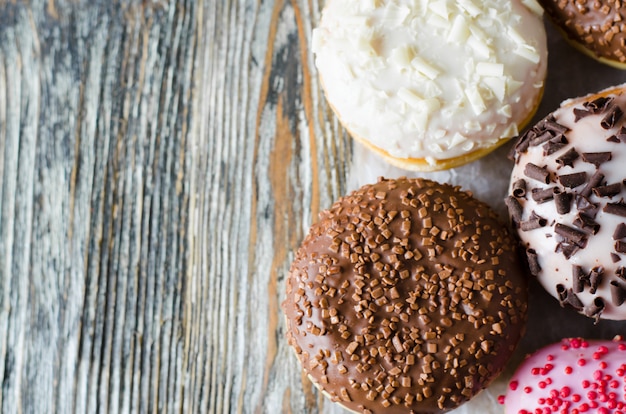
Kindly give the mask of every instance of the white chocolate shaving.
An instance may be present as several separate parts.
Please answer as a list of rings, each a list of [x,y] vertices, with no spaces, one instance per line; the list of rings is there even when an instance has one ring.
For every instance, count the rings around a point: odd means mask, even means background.
[[[414,57],[414,51],[410,46],[406,45],[401,46],[396,48],[392,50],[390,56],[389,60],[403,69],[407,69],[411,67],[411,62]]]
[[[411,65],[419,72],[431,80],[436,78],[439,75],[440,71],[436,69],[433,65],[427,62],[422,59],[418,55],[411,60]]]
[[[457,15],[454,20],[448,34],[447,41],[455,43],[460,43],[465,42],[468,38],[470,33],[469,28],[465,19],[462,15]]]
[[[540,4],[535,0],[522,0],[522,2],[525,6],[539,17],[543,16],[544,10]]]
[[[538,63],[540,59],[540,57],[535,48],[529,45],[518,45],[518,46],[514,51],[514,53],[532,62],[533,63]]]
[[[488,87],[493,93],[496,98],[497,98],[499,102],[503,102],[505,96],[506,90],[506,78],[502,76],[497,76],[495,77],[484,77],[482,80]]]
[[[420,108],[422,103],[425,100],[414,92],[406,88],[401,88],[397,93],[398,97],[404,102],[411,106],[412,108],[416,109]]]
[[[457,132],[458,133],[455,133],[449,145],[449,147],[454,147],[463,143],[467,141],[467,138],[464,136]]]
[[[495,77],[503,75],[504,65],[500,63],[486,62],[479,62],[476,66],[476,71],[479,75],[484,76],[491,76]]]
[[[475,17],[481,14],[482,10],[478,7],[470,0],[459,0],[458,3],[461,8],[472,17]]]
[[[446,20],[448,20],[449,16],[448,8],[445,0],[438,0],[440,1],[435,1],[430,3],[429,5],[429,9],[436,14]]]
[[[507,104],[502,106],[498,109],[498,113],[503,115],[508,118],[510,118],[512,115],[512,110],[511,105]]]
[[[467,87],[465,92],[468,100],[475,114],[478,115],[482,114],[486,110],[486,106],[480,93],[476,85],[471,85]]]
[[[477,36],[472,35],[468,40],[468,43],[474,50],[478,55],[484,58],[488,58],[491,54],[491,50],[488,45],[476,37]]]
[[[410,9],[405,6],[399,6],[393,3],[388,3],[385,8],[385,12],[384,17],[385,23],[393,26],[397,26],[402,24],[410,13]]]

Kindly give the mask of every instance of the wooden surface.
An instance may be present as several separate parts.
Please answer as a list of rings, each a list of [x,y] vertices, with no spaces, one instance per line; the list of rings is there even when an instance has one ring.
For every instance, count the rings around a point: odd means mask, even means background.
[[[322,0],[0,0],[0,413],[103,413],[107,412],[246,413],[343,413],[341,409],[324,400],[303,376],[291,350],[286,345],[280,304],[284,296],[284,279],[294,252],[317,213],[349,189],[353,166],[364,162],[333,116],[322,95],[310,50],[311,32],[319,18]],[[586,61],[579,66],[581,83],[562,85],[560,73],[552,68],[540,117],[565,98],[597,87],[587,82]],[[546,319],[542,307],[530,307],[536,320]],[[561,310],[548,311],[555,325],[561,325]],[[602,81],[615,70],[594,67]],[[623,324],[611,324],[605,335],[623,331]],[[597,332],[597,328],[583,321],[586,331],[572,330],[567,333]],[[528,332],[533,345],[548,338],[534,338],[541,329]]]
[[[295,412],[315,412],[324,404],[301,374],[283,338],[284,325],[280,311],[285,273],[297,245],[317,212],[343,193],[352,147],[323,100],[309,48],[312,24],[320,17],[318,0],[173,0],[135,1],[89,0],[4,1],[0,6],[0,413],[168,412]]]

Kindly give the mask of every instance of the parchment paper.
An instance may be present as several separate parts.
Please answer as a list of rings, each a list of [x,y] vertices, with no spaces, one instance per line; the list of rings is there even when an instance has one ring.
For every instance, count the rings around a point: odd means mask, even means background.
[[[508,380],[525,355],[565,337],[580,336],[588,338],[612,338],[618,334],[626,336],[626,322],[601,321],[595,326],[592,320],[577,314],[574,310],[561,308],[556,300],[544,291],[535,281],[531,280],[529,315],[526,334],[504,373],[486,390],[464,405],[450,412],[454,414],[480,414],[503,413],[505,408],[497,402],[498,395],[505,393]],[[508,220],[505,206],[503,202],[507,190],[512,164],[506,156],[513,141],[481,160],[455,169],[431,173],[417,173],[405,171],[389,165],[363,147],[356,143],[348,182],[351,190],[376,181],[379,176],[392,177],[423,177],[459,185],[464,189],[472,191],[476,197],[491,205],[500,215],[504,223]],[[563,100],[592,93],[611,86],[626,82],[626,72],[603,65],[584,55],[568,44],[550,23],[546,22],[549,52],[548,72],[543,100],[531,125],[557,108]]]

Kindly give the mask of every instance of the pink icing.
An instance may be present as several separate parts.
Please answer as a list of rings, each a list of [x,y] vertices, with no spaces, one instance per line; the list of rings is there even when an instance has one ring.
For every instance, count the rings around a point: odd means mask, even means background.
[[[618,339],[612,341],[602,340],[586,340],[579,338],[570,338],[544,348],[527,358],[520,366],[510,381],[506,396],[498,400],[505,403],[505,414],[544,414],[555,413],[626,414],[626,341]]]

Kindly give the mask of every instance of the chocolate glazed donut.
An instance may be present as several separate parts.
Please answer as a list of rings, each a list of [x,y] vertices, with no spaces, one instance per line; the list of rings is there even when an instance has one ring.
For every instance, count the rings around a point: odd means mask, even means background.
[[[283,307],[287,320],[287,337],[308,376],[323,393],[350,410],[363,413],[438,413],[450,410],[473,397],[501,372],[521,336],[526,320],[527,286],[512,239],[488,206],[455,187],[427,180],[401,178],[368,185],[337,201],[312,227],[297,253],[287,280],[287,294]]]

